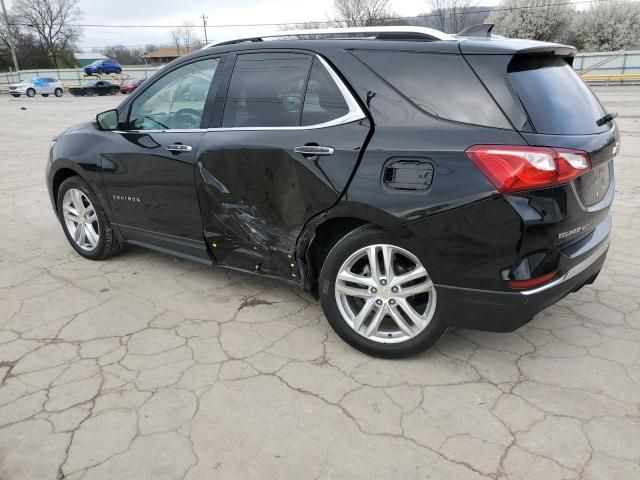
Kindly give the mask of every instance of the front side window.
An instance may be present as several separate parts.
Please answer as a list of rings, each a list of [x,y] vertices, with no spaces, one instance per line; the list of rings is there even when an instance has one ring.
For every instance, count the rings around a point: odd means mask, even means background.
[[[207,97],[214,75],[219,63],[219,59],[207,59],[185,65],[167,74],[144,90],[132,103],[129,119],[129,128],[137,130],[180,129],[198,129],[200,125]]]
[[[276,127],[299,126],[304,94],[312,59],[309,55],[289,53],[260,53],[258,54],[246,54],[238,56],[233,72],[225,104],[222,127]]]

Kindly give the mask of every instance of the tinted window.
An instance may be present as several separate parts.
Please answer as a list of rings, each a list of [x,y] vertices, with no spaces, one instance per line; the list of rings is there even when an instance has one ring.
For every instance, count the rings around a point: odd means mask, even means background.
[[[165,75],[147,88],[132,103],[129,121],[130,128],[138,130],[182,128],[187,129],[199,128],[209,89],[215,72],[219,63],[219,59],[208,59],[182,66]]]
[[[302,54],[280,53],[261,53],[259,54],[246,54],[238,56],[231,79],[224,110],[223,127],[256,127],[295,126],[300,125],[300,117],[303,97],[311,63],[311,57]]]
[[[361,50],[352,52],[418,107],[431,115],[454,121],[485,126],[511,129],[510,124],[474,73],[461,55],[453,55],[371,50]]]
[[[315,59],[312,67],[307,86],[304,102],[301,125],[314,125],[324,123],[341,117],[347,114],[349,110],[345,100],[337,86],[326,69],[319,60]]]
[[[591,134],[605,131],[611,128],[607,123],[599,128],[595,122],[606,114],[591,91],[578,76],[566,61],[557,57],[516,57],[508,67],[508,76],[529,116],[536,132],[547,134]]]

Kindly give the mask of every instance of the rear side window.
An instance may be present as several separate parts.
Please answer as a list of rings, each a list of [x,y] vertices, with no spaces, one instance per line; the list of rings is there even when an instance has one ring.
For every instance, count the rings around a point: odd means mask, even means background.
[[[282,127],[299,125],[305,89],[313,57],[303,54],[281,53],[240,54],[235,64],[225,104],[222,127]]]
[[[322,124],[341,117],[349,113],[349,108],[345,100],[337,86],[330,76],[326,69],[318,59],[314,59],[313,65],[309,76],[303,108],[301,125],[305,126]]]
[[[508,76],[537,133],[571,135],[600,133],[609,129],[610,125],[597,126],[596,121],[606,114],[594,95],[564,59],[550,56],[542,57],[521,56],[513,59],[508,68]]]
[[[512,129],[508,121],[493,99],[468,65],[462,56],[456,55],[374,50],[356,50],[352,52],[379,75],[420,109],[431,115],[453,121],[497,128]]]

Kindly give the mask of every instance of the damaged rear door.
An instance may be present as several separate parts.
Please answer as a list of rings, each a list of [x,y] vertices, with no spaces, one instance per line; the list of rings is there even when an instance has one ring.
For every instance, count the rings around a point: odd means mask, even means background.
[[[226,96],[220,100],[223,112],[208,131],[200,145],[196,170],[196,180],[204,227],[204,234],[218,264],[241,269],[296,280],[298,275],[293,259],[297,237],[308,220],[336,203],[351,177],[368,134],[370,125],[365,115],[344,84],[324,59],[309,52],[288,51],[264,51],[237,55]]]

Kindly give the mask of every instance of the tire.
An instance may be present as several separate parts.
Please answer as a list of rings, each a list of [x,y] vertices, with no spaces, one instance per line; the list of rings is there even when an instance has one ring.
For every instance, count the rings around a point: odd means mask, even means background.
[[[413,355],[432,347],[447,329],[441,320],[441,313],[438,308],[436,291],[426,271],[420,279],[414,280],[420,288],[428,289],[418,295],[403,297],[402,291],[413,287],[412,282],[397,283],[400,293],[391,293],[391,287],[397,279],[386,282],[387,275],[379,264],[380,278],[379,282],[370,283],[374,276],[371,270],[361,273],[370,285],[377,285],[377,289],[372,287],[357,291],[366,292],[367,299],[341,296],[341,290],[336,291],[337,283],[349,287],[356,284],[346,284],[337,278],[339,273],[357,258],[361,258],[348,270],[369,267],[367,252],[374,245],[377,259],[383,260],[383,248],[393,253],[389,256],[394,260],[394,273],[399,280],[401,273],[410,273],[423,264],[409,250],[383,231],[370,226],[365,226],[352,231],[337,242],[328,254],[321,269],[319,280],[320,303],[330,325],[343,340],[356,349],[373,356],[387,358],[399,358]],[[354,325],[358,320],[358,313],[362,312],[356,304],[353,310],[353,302],[364,303],[371,301],[371,314],[364,317],[358,333],[347,319],[351,311]],[[421,318],[421,323],[413,323],[410,316],[402,313],[406,304],[413,302],[418,306],[412,311]],[[365,335],[377,318],[382,318],[374,333]],[[392,311],[403,320],[404,331],[392,317]],[[424,312],[419,311],[424,304]]]
[[[11,94],[13,97],[18,98],[20,97],[20,94]]]
[[[42,97],[46,97],[45,98],[49,96],[49,94],[42,94]]]
[[[98,68],[97,71],[98,74],[100,75],[104,74],[104,69],[102,68]]]
[[[54,92],[54,95],[59,98],[60,97],[62,97],[64,92],[62,88],[56,88]]]
[[[26,95],[31,98],[35,96],[36,94],[35,90],[32,88],[28,88],[26,92]]]
[[[115,70],[115,73],[119,75],[122,73],[122,70],[119,68]]]
[[[59,188],[56,202],[59,220],[61,224],[66,237],[70,244],[81,256],[93,260],[103,260],[113,256],[121,252],[124,246],[117,237],[109,220],[100,202],[88,184],[80,176],[74,176],[63,181]],[[75,240],[65,217],[65,209],[64,205],[67,192],[71,192],[69,197],[73,197],[73,191],[81,193],[84,197],[82,200],[84,205],[90,204],[93,208],[96,220],[91,225],[93,229],[98,235],[98,239],[95,246],[85,245],[92,248],[84,248]],[[91,213],[91,209],[87,208],[87,214]],[[84,236],[87,238],[87,244],[89,244],[88,236]]]

